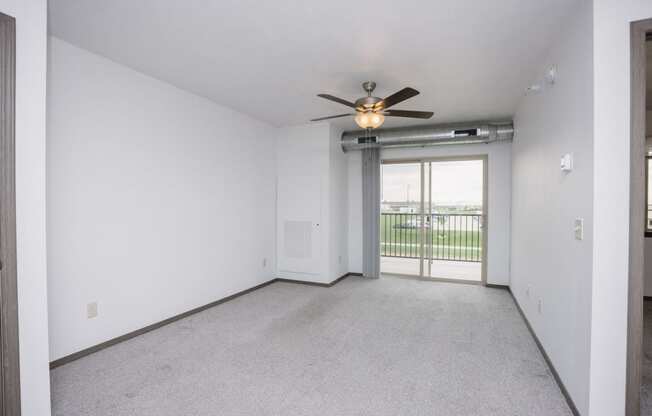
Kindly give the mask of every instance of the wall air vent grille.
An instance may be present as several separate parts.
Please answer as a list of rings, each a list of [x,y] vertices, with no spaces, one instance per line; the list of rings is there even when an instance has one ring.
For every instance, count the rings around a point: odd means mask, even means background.
[[[312,254],[311,252],[312,246],[312,221],[284,221],[284,253],[286,258],[303,259],[311,258]]]

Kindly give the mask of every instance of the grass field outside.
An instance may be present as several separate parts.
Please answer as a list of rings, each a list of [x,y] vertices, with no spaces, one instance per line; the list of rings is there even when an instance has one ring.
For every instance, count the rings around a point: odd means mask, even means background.
[[[428,257],[438,260],[481,261],[482,257],[482,215],[458,214],[435,214],[431,216],[426,215],[426,225],[423,233],[428,242],[432,243]],[[421,214],[381,213],[380,234],[381,256],[394,257],[421,258]]]

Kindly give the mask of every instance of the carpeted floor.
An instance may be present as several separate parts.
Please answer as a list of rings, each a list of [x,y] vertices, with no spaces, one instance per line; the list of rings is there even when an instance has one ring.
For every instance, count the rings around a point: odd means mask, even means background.
[[[641,416],[648,416],[652,415],[652,301],[646,300],[644,303],[644,331],[643,340],[642,375],[641,398]]]
[[[51,374],[53,415],[137,416],[294,415],[402,415],[490,416],[495,415],[557,416],[571,414],[561,393],[507,291],[470,285],[389,278],[373,280],[351,277],[330,288],[278,282],[241,297],[53,370]]]

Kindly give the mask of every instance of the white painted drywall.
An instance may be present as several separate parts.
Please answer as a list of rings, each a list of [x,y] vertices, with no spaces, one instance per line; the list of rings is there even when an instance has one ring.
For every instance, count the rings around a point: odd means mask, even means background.
[[[43,0],[0,0],[0,12],[16,18],[16,185],[18,285],[18,299],[21,393],[22,416],[41,416],[50,414],[50,393],[49,386],[46,258],[46,182],[45,173],[46,131],[46,112],[47,2]]]
[[[346,156],[341,147],[341,130],[331,124],[329,131],[329,200],[330,204],[329,251],[330,256],[329,275],[333,280],[348,273],[348,175],[348,166]]]
[[[277,197],[277,276],[284,278],[323,283],[330,282],[328,274],[329,264],[329,227],[330,223],[329,182],[329,142],[330,128],[327,123],[318,123],[310,125],[303,125],[279,129],[276,142],[276,157],[279,191],[288,189]],[[310,257],[306,259],[306,267],[293,267],[301,263],[286,252],[283,228],[286,221],[310,221],[312,225],[311,239],[313,246]],[[298,184],[296,178],[307,178]]]
[[[511,289],[582,415],[588,414],[590,335],[592,256],[593,135],[592,30],[592,10],[589,0],[584,2],[569,18],[531,80],[542,85],[542,91],[523,97],[515,116],[515,137],[512,150],[512,216]],[[574,240],[574,218],[584,218],[584,241]],[[560,170],[560,158],[567,153],[573,154],[573,171],[566,173]],[[553,86],[543,81],[547,69],[553,65],[557,67],[558,76]],[[538,310],[538,302],[542,301],[542,311]]]
[[[447,146],[438,146],[422,148],[384,149],[381,152],[381,159],[406,159],[477,155],[488,155],[488,223],[487,282],[491,284],[508,285],[510,273],[509,268],[510,234],[510,204],[511,196],[510,192],[511,176],[511,143],[507,142],[500,143]],[[361,158],[359,150],[347,153],[349,176],[349,269],[353,272],[362,272],[362,241]]]
[[[50,359],[55,359],[241,291],[273,278],[275,195],[274,129],[266,124],[112,62],[55,38],[51,38],[49,53],[47,180],[48,281],[50,337]],[[86,303],[98,301],[99,317],[87,320]]]
[[[277,267],[277,277],[320,283],[329,283],[348,272],[347,227],[347,203],[348,195],[346,158],[339,145],[340,131],[326,123],[313,123],[279,129],[276,149],[279,189],[286,189],[286,182],[295,184],[295,177],[309,177],[311,182],[298,184],[307,187],[288,194],[278,196],[277,226],[279,230],[277,242],[278,260],[279,265],[292,264],[292,259],[283,257],[285,254],[282,228],[286,221],[307,220],[318,223],[320,227],[313,227],[313,239],[318,239],[318,245],[310,260],[309,269],[291,270],[286,267]],[[291,198],[290,202],[282,198]],[[314,199],[320,200],[316,205]]]
[[[594,180],[593,188],[594,222],[591,347],[590,416],[618,416],[624,414],[625,401],[626,348],[628,269],[629,186],[630,158],[629,150],[630,122],[630,22],[652,17],[652,2],[648,0],[595,0],[593,13],[594,95]]]

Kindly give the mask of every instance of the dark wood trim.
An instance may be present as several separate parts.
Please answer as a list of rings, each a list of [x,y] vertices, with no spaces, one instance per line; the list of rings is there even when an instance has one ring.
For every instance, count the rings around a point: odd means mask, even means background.
[[[645,135],[646,111],[646,44],[647,34],[652,32],[652,19],[630,23],[630,68],[631,74],[630,97],[630,149],[629,254],[627,342],[626,373],[626,391],[625,412],[626,416],[640,416],[640,397],[642,353],[644,274],[644,239],[646,203],[645,198],[646,186],[645,181],[646,139]]]
[[[429,277],[425,276],[413,275],[394,273],[381,273],[381,277],[399,278],[401,279],[416,280],[428,282],[435,282],[448,283],[469,285],[486,286],[481,280],[476,281],[459,279],[449,278]]]
[[[508,285],[490,284],[486,283],[488,284],[485,284],[485,287],[489,288],[498,289],[510,290],[509,286]]]
[[[643,297],[644,301],[652,301],[652,296],[645,296]]]
[[[508,291],[536,344],[548,366],[562,393],[570,409],[575,416],[581,416],[569,393],[555,368],[546,351],[533,329],[519,304],[509,287],[502,287]]]
[[[644,238],[652,238],[652,230],[648,228],[647,213],[647,208],[650,195],[649,196],[647,182],[648,184],[648,177],[650,173],[648,168],[649,162],[652,158],[652,156],[647,155],[647,149],[644,149],[645,155],[644,170],[645,174],[644,181],[645,194],[644,198],[645,202],[644,223]]]
[[[17,280],[15,180],[15,84],[16,24],[14,18],[0,13],[0,362],[0,416],[16,416],[21,414],[18,326]]]
[[[246,290],[197,308],[191,310],[167,319],[102,343],[50,362],[50,369],[53,369],[127,340],[159,328],[207,309],[211,308],[269,285],[278,282],[290,283],[321,287],[331,287],[349,276],[356,276],[361,277],[362,273],[348,273],[329,283],[319,283],[288,279],[280,278],[273,279]],[[486,287],[496,289],[505,290],[509,293],[549,368],[568,404],[571,410],[575,416],[580,416],[578,411],[556,370],[522,310],[516,299],[513,295],[509,286],[503,285],[487,284]]]
[[[333,281],[329,283],[324,283],[314,282],[299,280],[283,278],[278,278],[274,281],[282,282],[300,284],[313,286],[324,287],[331,287],[339,282],[343,279],[349,276],[362,276],[362,273],[346,273]]]
[[[508,292],[515,304],[519,313],[524,321],[528,329],[551,372],[561,391],[570,409],[575,416],[581,416],[569,393],[555,368],[546,351],[541,343],[512,292],[510,287],[508,285],[484,284],[485,287],[494,289],[505,290]]]
[[[358,273],[348,273],[329,283],[318,283],[295,280],[276,278],[205,305],[201,306],[161,321],[93,346],[50,362],[50,370],[104,349],[135,337],[165,326],[179,320],[247,294],[276,282],[281,282],[301,284],[323,287],[331,287],[342,280],[349,276],[362,276]]]
[[[128,333],[104,342],[50,362],[50,369],[55,368],[104,349],[119,343],[151,331],[192,315],[234,299],[274,283],[276,278],[266,282],[202,306],[193,309]]]

